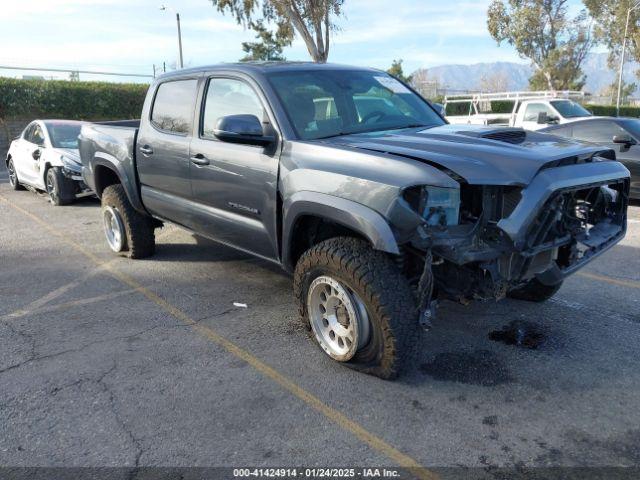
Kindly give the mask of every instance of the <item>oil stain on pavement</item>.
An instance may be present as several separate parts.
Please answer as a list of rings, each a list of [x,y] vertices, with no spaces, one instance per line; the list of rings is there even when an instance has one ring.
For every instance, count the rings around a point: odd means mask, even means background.
[[[537,325],[530,322],[516,321],[512,321],[501,329],[493,331],[489,334],[489,338],[494,341],[534,350],[539,348],[547,341],[547,336],[543,330]]]

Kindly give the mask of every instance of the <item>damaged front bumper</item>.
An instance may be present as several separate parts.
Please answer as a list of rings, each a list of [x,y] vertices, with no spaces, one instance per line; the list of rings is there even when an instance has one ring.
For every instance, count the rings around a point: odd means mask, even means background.
[[[93,195],[93,192],[85,183],[81,173],[81,166],[70,165],[65,163],[65,164],[62,168],[62,172],[65,177],[75,182],[76,188],[75,198],[80,198],[89,196]]]
[[[626,234],[629,187],[629,172],[622,164],[614,161],[596,161],[542,170],[526,188],[466,185],[463,189],[460,225],[444,227],[433,227],[422,223],[408,245],[426,260],[419,274],[420,284],[430,285],[425,280],[428,270],[432,272],[433,294],[419,290],[421,317],[425,323],[431,314],[429,302],[435,298],[448,298],[465,303],[474,299],[500,299],[509,291],[523,285],[535,278],[546,285],[555,285],[618,243]]]

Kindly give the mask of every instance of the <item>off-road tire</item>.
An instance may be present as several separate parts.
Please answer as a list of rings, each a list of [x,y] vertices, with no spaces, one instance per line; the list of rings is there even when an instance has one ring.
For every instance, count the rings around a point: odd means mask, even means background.
[[[15,168],[15,164],[14,164],[12,159],[10,157],[7,163],[7,169],[9,176],[9,172],[12,168],[15,176],[15,183],[12,182],[10,177],[9,178],[9,182],[12,189],[17,191],[18,190],[24,190],[24,188],[20,183]]]
[[[418,325],[416,304],[410,286],[391,259],[386,253],[375,250],[362,240],[345,237],[337,237],[317,244],[303,254],[297,263],[294,276],[294,292],[301,320],[306,330],[311,331],[310,321],[307,312],[307,296],[310,285],[318,276],[328,275],[342,283],[356,293],[363,301],[367,310],[371,325],[371,338],[368,344],[357,351],[352,359],[344,363],[348,367],[385,379],[395,379],[406,367],[413,357],[422,332]]]
[[[119,184],[114,184],[105,188],[102,195],[101,203],[103,209],[108,206],[113,208],[119,212],[126,232],[126,243],[124,251],[129,258],[134,259],[140,259],[148,257],[154,254],[155,250],[155,239],[153,218],[147,215],[142,214],[134,209],[127,197],[123,186]]]
[[[548,300],[556,294],[562,286],[562,282],[556,285],[550,286],[543,284],[534,278],[525,285],[516,289],[512,290],[508,293],[508,297],[513,299],[534,302],[544,302]]]
[[[70,178],[65,177],[60,167],[50,167],[45,174],[45,185],[52,204],[56,206],[61,206],[71,204],[75,198],[75,184]],[[49,186],[50,180],[54,186],[54,189],[50,191]]]

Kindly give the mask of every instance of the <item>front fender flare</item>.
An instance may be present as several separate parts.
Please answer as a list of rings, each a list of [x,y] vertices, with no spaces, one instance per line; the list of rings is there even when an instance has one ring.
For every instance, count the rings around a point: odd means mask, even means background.
[[[370,242],[374,249],[398,255],[400,253],[394,233],[385,219],[377,212],[361,204],[342,198],[317,192],[303,191],[292,195],[285,200],[283,207],[283,243],[282,254],[284,267],[289,271],[293,271],[295,267],[292,257],[293,230],[297,220],[302,216],[310,215],[323,218],[349,228],[360,234]]]

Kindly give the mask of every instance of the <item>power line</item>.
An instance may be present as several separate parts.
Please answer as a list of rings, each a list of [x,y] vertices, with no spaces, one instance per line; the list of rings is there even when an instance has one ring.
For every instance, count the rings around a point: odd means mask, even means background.
[[[94,71],[71,69],[42,68],[28,67],[6,66],[0,65],[0,69],[14,70],[31,71],[59,72],[64,73],[71,73],[75,72],[78,73],[87,74],[108,75],[115,76],[136,77],[153,78],[153,75],[147,74],[120,73],[114,72],[108,72]]]

